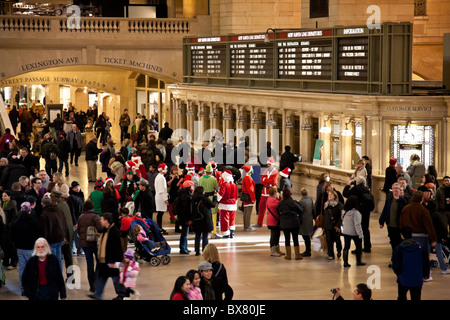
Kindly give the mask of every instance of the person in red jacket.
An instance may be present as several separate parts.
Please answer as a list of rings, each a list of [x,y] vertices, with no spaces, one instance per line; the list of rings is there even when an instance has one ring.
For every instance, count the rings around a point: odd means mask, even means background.
[[[259,210],[257,223],[252,227],[257,227],[259,228],[263,226],[263,222],[266,211],[267,205],[267,201],[269,194],[269,189],[272,187],[277,185],[278,172],[274,165],[275,163],[274,158],[270,157],[267,161],[267,167],[261,176],[261,183],[263,187],[261,198],[259,206]]]
[[[227,170],[222,173],[222,177],[223,181],[219,188],[219,192],[217,198],[219,202],[218,208],[220,216],[220,228],[224,238],[234,238],[235,222],[235,218],[237,207],[238,192],[237,185],[234,183],[233,178],[231,171]]]
[[[280,250],[279,242],[281,233],[281,230],[278,223],[279,215],[277,211],[277,207],[280,201],[280,197],[277,191],[277,187],[271,187],[269,190],[269,195],[267,201],[267,218],[266,222],[269,230],[270,230],[270,242],[271,256],[279,257],[282,255],[286,254]]]
[[[245,171],[245,175],[242,181],[242,193],[248,195],[250,201],[243,201],[244,212],[243,217],[244,227],[245,231],[255,231],[255,228],[250,225],[251,214],[254,206],[256,202],[255,191],[255,183],[251,176],[253,173],[253,167],[249,165],[245,165],[241,168]]]

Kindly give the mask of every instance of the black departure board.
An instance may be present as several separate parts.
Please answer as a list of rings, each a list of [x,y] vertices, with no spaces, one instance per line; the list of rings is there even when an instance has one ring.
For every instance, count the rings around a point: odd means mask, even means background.
[[[184,38],[184,59],[183,78],[185,83],[216,85],[220,86],[255,87],[266,89],[278,89],[335,92],[350,92],[396,94],[407,94],[411,93],[412,23],[383,23],[381,29],[370,29],[366,26],[344,26],[320,29],[269,29],[267,33],[230,35],[204,38]],[[389,54],[384,53],[383,44],[388,42],[394,44],[387,49]]]
[[[231,36],[229,41],[234,41],[229,44],[230,50],[230,61],[231,77],[237,77],[250,78],[254,77],[263,78],[273,78],[273,44],[268,44],[263,41],[265,35],[253,35],[251,36]]]
[[[277,43],[278,49],[278,72],[279,78],[299,78],[332,79],[332,40],[328,39],[318,40],[314,39],[312,40],[300,40],[280,41]]]
[[[368,54],[368,45],[369,41],[368,37],[354,37],[350,38],[338,38],[338,80],[346,80],[367,81],[368,77],[368,67],[369,63]]]
[[[226,44],[220,42],[222,38],[218,37],[216,38],[201,38],[195,39],[194,43],[190,46],[191,54],[191,61],[192,75],[195,76],[218,77],[223,77],[227,76],[225,60],[226,62]]]

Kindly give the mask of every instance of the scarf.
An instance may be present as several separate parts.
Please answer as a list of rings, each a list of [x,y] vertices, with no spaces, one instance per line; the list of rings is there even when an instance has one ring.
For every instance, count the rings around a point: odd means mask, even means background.
[[[101,263],[106,263],[106,248],[109,232],[112,226],[114,226],[114,223],[112,223],[108,228],[101,236],[99,239],[98,252],[98,261]]]

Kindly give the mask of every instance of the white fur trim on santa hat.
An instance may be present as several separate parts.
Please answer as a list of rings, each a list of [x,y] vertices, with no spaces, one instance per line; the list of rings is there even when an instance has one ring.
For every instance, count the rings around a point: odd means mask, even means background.
[[[233,182],[233,178],[232,173],[228,170],[227,170],[222,173],[222,177],[225,182]]]
[[[284,177],[288,177],[290,172],[291,172],[291,169],[290,168],[287,168],[283,169],[280,173],[280,175]]]
[[[267,164],[269,164],[269,163],[273,165],[275,164],[275,161],[273,157],[271,157],[267,160]]]

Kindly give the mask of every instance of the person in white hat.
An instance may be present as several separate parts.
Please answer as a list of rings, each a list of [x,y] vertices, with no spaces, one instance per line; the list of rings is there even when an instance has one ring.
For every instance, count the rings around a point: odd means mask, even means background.
[[[272,187],[277,186],[278,171],[275,167],[275,162],[273,157],[270,157],[267,161],[267,167],[261,176],[261,184],[263,185],[263,189],[259,206],[259,210],[257,224],[253,225],[253,227],[262,227],[267,207],[267,201],[269,194],[269,189]]]
[[[158,175],[156,176],[154,184],[155,188],[155,202],[157,214],[157,223],[161,230],[162,234],[166,235],[169,233],[163,229],[162,224],[162,220],[163,214],[167,211],[168,207],[168,199],[167,182],[165,176],[168,168],[166,164],[160,164],[158,167]]]

